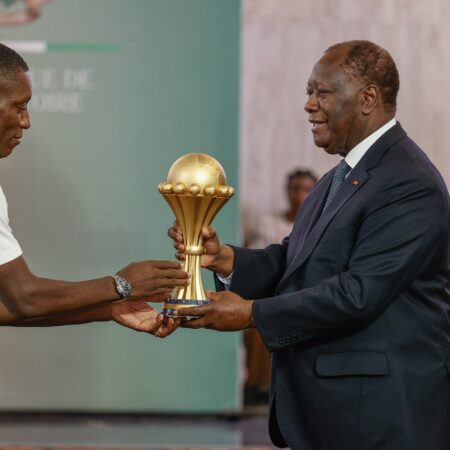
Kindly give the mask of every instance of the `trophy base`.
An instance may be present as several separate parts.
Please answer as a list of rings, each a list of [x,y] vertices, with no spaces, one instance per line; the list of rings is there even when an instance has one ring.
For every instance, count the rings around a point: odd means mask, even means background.
[[[163,314],[168,317],[180,317],[175,315],[175,311],[186,307],[195,306],[199,306],[211,303],[211,300],[195,300],[173,299],[168,299],[164,305]],[[184,316],[189,320],[199,316]]]

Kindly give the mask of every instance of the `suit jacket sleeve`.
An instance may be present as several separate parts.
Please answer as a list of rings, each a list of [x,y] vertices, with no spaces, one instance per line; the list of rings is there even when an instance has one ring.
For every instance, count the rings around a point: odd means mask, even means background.
[[[314,286],[303,290],[266,298],[254,303],[253,308],[254,320],[267,347],[272,351],[296,343],[314,339],[360,327],[374,320],[421,274],[434,267],[435,261],[442,260],[443,251],[447,254],[449,218],[448,194],[444,193],[435,181],[425,177],[417,177],[417,172],[412,176],[403,176],[381,189],[376,197],[370,199],[370,204],[361,218],[355,244],[349,259],[348,270],[326,279]]]
[[[273,295],[285,269],[286,252],[289,239],[287,236],[280,245],[275,244],[269,246],[265,249],[259,250],[242,248],[233,246],[235,258],[234,265],[234,273],[230,287],[230,290],[238,294],[246,299],[257,299]],[[223,285],[215,275],[216,290],[225,290]]]

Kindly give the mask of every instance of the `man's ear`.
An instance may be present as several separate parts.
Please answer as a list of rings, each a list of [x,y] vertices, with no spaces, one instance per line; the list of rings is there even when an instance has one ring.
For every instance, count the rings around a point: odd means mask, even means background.
[[[362,89],[360,93],[361,110],[364,115],[369,115],[373,111],[380,101],[380,91],[378,87],[373,84],[369,84]]]

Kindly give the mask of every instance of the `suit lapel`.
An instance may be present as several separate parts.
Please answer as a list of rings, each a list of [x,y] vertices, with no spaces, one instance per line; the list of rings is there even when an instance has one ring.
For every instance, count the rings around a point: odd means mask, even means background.
[[[314,189],[309,195],[300,209],[293,228],[286,257],[287,267],[291,263],[294,257],[302,247],[306,238],[317,221],[319,217],[334,174],[334,169],[324,175]]]
[[[368,173],[363,169],[354,168],[350,173],[326,211],[320,216],[308,235],[303,238],[303,245],[297,247],[298,251],[294,256],[287,268],[285,273],[280,283],[280,285],[296,270],[305,262],[318,243],[319,240],[333,218],[346,202],[362,187],[369,177]],[[357,179],[357,184],[352,182]],[[323,205],[323,201],[319,204]]]
[[[330,171],[325,177],[327,181],[317,194],[320,192],[321,197],[315,195],[316,207],[304,212],[306,213],[313,213],[309,222],[303,220],[310,225],[303,230],[295,228],[299,236],[296,243],[295,248],[290,256],[288,248],[287,263],[287,268],[278,286],[278,290],[290,275],[300,267],[308,258],[318,243],[321,237],[334,217],[342,207],[357,191],[361,189],[370,177],[369,170],[378,165],[384,154],[387,149],[406,136],[406,134],[398,122],[394,127],[387,131],[380,139],[376,141],[352,171],[351,171],[330,205],[322,215],[315,221],[316,216],[321,213],[326,196],[328,192],[328,188],[335,170]]]

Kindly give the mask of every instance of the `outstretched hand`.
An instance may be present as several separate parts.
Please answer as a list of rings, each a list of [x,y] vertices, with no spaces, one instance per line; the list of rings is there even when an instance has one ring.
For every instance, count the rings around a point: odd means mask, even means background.
[[[181,269],[180,263],[176,261],[143,261],[130,264],[118,272],[117,275],[121,276],[131,284],[132,290],[130,300],[143,300],[147,299],[153,301],[163,300],[169,297],[174,289],[187,286],[189,282],[189,275]]]
[[[216,292],[208,291],[206,296],[213,302],[202,306],[181,308],[177,310],[178,317],[195,316],[199,316],[197,318],[182,322],[182,327],[195,329],[200,328],[206,328],[221,331],[236,331],[248,328],[253,327],[252,314],[252,300],[246,300],[234,293],[229,291]]]
[[[122,301],[117,303],[113,303],[111,306],[112,319],[119,324],[136,331],[149,333],[157,337],[163,338],[167,336],[177,329],[182,319],[175,319],[165,317],[155,309],[148,305],[146,301]]]

